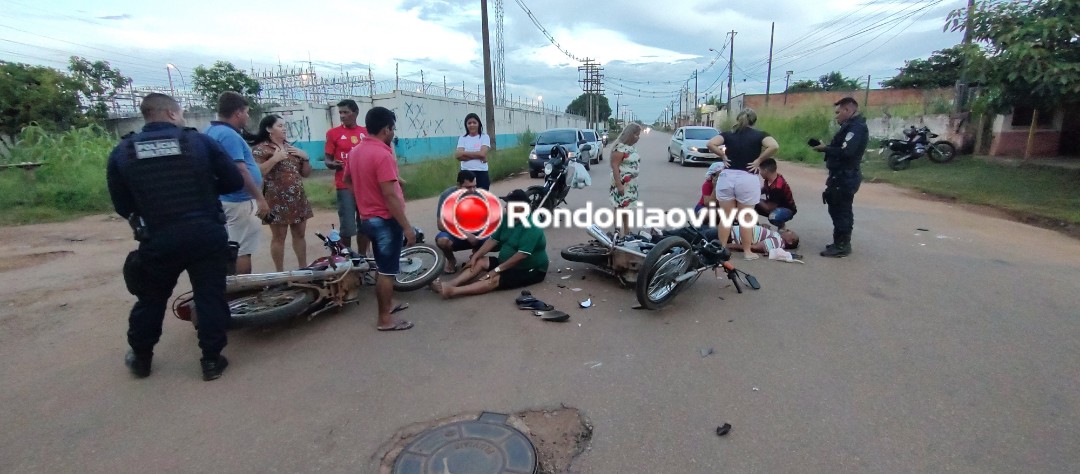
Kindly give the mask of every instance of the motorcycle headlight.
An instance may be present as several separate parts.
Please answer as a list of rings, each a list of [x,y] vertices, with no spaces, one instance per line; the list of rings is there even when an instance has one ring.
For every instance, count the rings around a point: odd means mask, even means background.
[[[550,175],[553,169],[553,165],[549,162],[544,165],[544,171],[545,175]]]
[[[529,159],[532,160],[536,160],[537,158],[537,156],[535,152],[530,152]]]

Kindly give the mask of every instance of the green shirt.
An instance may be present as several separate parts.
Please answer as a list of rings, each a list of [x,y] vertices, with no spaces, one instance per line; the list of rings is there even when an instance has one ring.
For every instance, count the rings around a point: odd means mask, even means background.
[[[534,222],[530,216],[531,227],[519,226],[508,227],[509,219],[504,218],[499,227],[491,238],[501,244],[499,252],[499,261],[504,262],[510,259],[515,253],[520,252],[527,254],[526,258],[513,267],[524,271],[531,270],[546,272],[549,264],[549,260],[546,250],[546,238],[542,228],[536,226]]]

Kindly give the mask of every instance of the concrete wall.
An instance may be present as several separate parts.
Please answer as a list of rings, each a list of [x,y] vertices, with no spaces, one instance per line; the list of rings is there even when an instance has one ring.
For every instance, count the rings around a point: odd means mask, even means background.
[[[992,140],[989,154],[995,156],[1023,156],[1027,147],[1027,143],[1029,132],[1029,126],[1012,126],[1013,114],[1006,114],[996,116],[992,129]],[[1035,132],[1031,154],[1035,157],[1048,157],[1058,155],[1060,151],[1061,133],[1063,114],[1058,112],[1052,117],[1040,117],[1040,122]]]
[[[397,117],[396,134],[398,140],[395,149],[401,162],[406,163],[449,157],[456,148],[458,137],[464,134],[464,118],[469,113],[476,113],[484,120],[486,106],[481,102],[427,95],[414,92],[398,91],[394,93],[355,98],[359,108],[359,122],[363,125],[363,118],[367,111],[376,106],[382,106],[394,111]],[[325,135],[329,129],[340,125],[336,104],[309,104],[269,108],[265,113],[281,115],[286,120],[287,139],[310,155],[314,169],[325,169],[321,159],[324,155]],[[535,109],[495,107],[496,146],[503,148],[518,146],[519,134],[528,131],[538,133],[546,129],[563,127],[584,128],[588,125],[583,117]],[[141,129],[144,123],[141,117],[112,119],[108,123],[108,128],[122,135],[130,131]],[[213,113],[185,115],[189,126],[205,130],[216,117]],[[263,116],[252,116],[247,130],[254,131]]]
[[[777,93],[769,94],[769,107],[792,109],[814,106],[828,108],[842,97],[849,96],[854,98],[863,106],[892,106],[916,104],[926,105],[935,100],[951,102],[954,98],[955,92],[951,87],[941,89],[870,89],[868,98],[866,90],[831,92],[800,92],[787,94],[786,105],[784,93]],[[744,107],[760,109],[765,107],[765,94],[746,95],[743,102]],[[732,109],[735,113],[741,108],[733,105]]]

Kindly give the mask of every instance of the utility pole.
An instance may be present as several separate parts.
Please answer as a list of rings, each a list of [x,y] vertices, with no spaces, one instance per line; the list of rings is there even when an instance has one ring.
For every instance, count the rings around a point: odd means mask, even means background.
[[[729,115],[730,117],[730,105],[732,97],[733,77],[733,63],[734,41],[735,36],[737,33],[734,29],[730,33],[731,36],[730,41],[729,62],[728,69],[728,93]]]
[[[695,90],[694,94],[695,122],[696,126],[700,120],[700,107],[698,103],[698,70],[694,71]]]
[[[490,150],[494,151],[496,148],[496,134],[495,129],[492,73],[488,21],[488,0],[481,0],[482,14],[482,31],[483,49],[485,92],[486,129],[491,140],[491,145]]]
[[[867,107],[868,105],[870,89],[871,75],[868,75],[867,80],[867,86],[866,91],[864,97],[864,102],[863,107]]]
[[[788,86],[789,88],[790,77],[793,73],[793,71],[789,70],[790,71],[786,71],[785,87],[784,94],[784,105],[786,106],[787,102]]]
[[[617,105],[615,113],[616,123],[618,122],[619,114],[619,106],[622,93],[616,92],[615,94],[617,97]]]
[[[768,105],[769,101],[769,97],[771,81],[771,72],[773,52],[774,39],[775,27],[775,22],[772,22],[771,32],[770,37],[770,46],[768,64],[768,69],[766,85],[766,91],[765,104]]]
[[[954,111],[957,114],[962,113],[966,105],[967,93],[967,61],[965,55],[962,62],[960,73],[955,86]],[[971,41],[971,17],[974,11],[974,0],[968,0],[966,22],[962,42],[965,53]]]

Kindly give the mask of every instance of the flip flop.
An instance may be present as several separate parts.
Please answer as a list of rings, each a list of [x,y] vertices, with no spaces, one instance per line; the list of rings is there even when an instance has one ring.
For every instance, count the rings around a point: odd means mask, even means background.
[[[537,300],[528,290],[522,290],[521,295],[516,298],[515,303],[519,305],[526,304],[530,303]]]
[[[539,300],[535,300],[530,303],[522,304],[518,305],[519,309],[525,310],[548,311],[554,310],[554,307],[551,305]]]
[[[390,327],[386,328],[381,328],[377,327],[377,331],[395,331],[406,330],[410,329],[414,327],[414,323],[407,321],[399,321],[394,325]]]
[[[554,322],[564,322],[569,320],[570,316],[566,313],[561,311],[555,310],[550,310],[546,311],[538,311],[534,314],[542,319],[542,320]]]
[[[398,305],[394,307],[390,313],[391,315],[409,308],[409,304],[407,303],[399,303]]]

